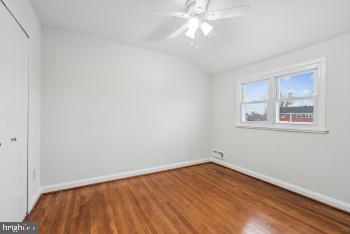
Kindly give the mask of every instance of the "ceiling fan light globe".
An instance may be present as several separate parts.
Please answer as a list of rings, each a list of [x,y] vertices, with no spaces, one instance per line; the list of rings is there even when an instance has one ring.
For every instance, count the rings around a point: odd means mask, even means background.
[[[200,28],[202,31],[204,35],[205,36],[209,35],[213,28],[213,26],[205,22],[203,22],[200,26]]]
[[[186,36],[192,39],[195,39],[197,29],[193,30],[194,29],[188,29],[186,33],[185,34]]]
[[[189,19],[187,23],[187,25],[190,31],[191,30],[196,31],[199,27],[200,26],[200,22],[198,18],[197,17],[193,17]]]

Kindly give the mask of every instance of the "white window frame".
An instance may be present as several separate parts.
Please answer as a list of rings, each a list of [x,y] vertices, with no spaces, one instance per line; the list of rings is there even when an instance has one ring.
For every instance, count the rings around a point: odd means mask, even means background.
[[[244,105],[255,104],[267,104],[267,113],[268,111],[268,110],[270,98],[269,94],[266,100],[256,101],[244,101],[243,98],[244,100],[243,94],[244,96],[244,85],[254,82],[264,81],[268,81],[268,86],[270,86],[270,82],[269,79],[258,79],[260,80],[246,82],[242,83],[240,87],[240,100],[241,98],[240,105],[240,113],[241,113],[240,117],[240,121],[246,123],[255,123],[259,124],[263,123],[267,123],[268,119],[267,121],[248,121],[250,122],[243,121],[244,117],[243,116],[244,114],[243,109]],[[267,88],[270,89],[270,87]]]
[[[326,58],[320,58],[318,59],[291,66],[275,70],[243,79],[237,81],[237,109],[236,126],[240,128],[247,128],[296,132],[317,133],[328,133],[326,126],[326,108],[325,104],[326,90],[325,84],[326,74]],[[297,98],[293,98],[293,100],[304,99],[314,99],[314,123],[299,123],[277,122],[277,102],[282,100],[277,97],[278,91],[277,79],[282,76],[290,75],[305,72],[311,70],[315,70],[316,77],[315,78],[315,87],[313,95],[307,97]],[[263,121],[247,122],[243,121],[243,105],[247,103],[243,103],[243,89],[245,84],[255,82],[261,81],[264,80],[269,80],[267,107],[267,121]],[[259,103],[266,103],[264,101]]]

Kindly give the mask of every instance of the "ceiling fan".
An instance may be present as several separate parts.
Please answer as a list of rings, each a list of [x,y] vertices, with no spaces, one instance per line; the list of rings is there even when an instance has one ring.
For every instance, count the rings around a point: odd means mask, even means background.
[[[207,36],[212,32],[213,28],[211,21],[214,21],[224,19],[233,18],[245,15],[250,9],[250,5],[247,1],[238,3],[235,1],[229,0],[231,1],[226,0],[227,5],[223,8],[218,8],[217,4],[221,0],[186,0],[184,8],[186,10],[182,11],[171,10],[161,6],[155,5],[151,7],[152,12],[164,15],[183,19],[187,21],[187,22],[167,36],[168,39],[174,38],[184,33],[189,39],[195,40],[198,36],[198,34],[202,34],[203,36]]]

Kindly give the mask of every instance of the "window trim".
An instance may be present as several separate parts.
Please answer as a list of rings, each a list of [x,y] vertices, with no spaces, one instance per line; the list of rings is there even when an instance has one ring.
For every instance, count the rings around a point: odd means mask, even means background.
[[[277,69],[257,75],[251,76],[237,81],[237,106],[236,127],[241,128],[258,129],[295,132],[314,133],[326,133],[330,132],[326,128],[326,106],[325,99],[326,95],[325,91],[326,67],[326,58],[322,57],[322,58],[317,59],[294,65]],[[314,94],[306,97],[301,97],[293,98],[293,100],[300,99],[314,99],[314,123],[287,123],[277,122],[276,117],[276,103],[281,100],[277,95],[278,90],[277,83],[277,79],[282,76],[290,75],[304,72],[311,70],[316,70],[316,74]],[[243,92],[244,84],[261,81],[262,80],[269,80],[268,95],[268,100],[259,103],[267,103],[267,121],[261,122],[244,122],[242,118],[243,112]]]
[[[250,101],[248,102],[244,101],[244,85],[255,81],[252,81],[242,83],[240,87],[240,109],[240,122],[243,123],[250,123],[248,124],[255,123],[259,123],[261,124],[266,123],[268,122],[268,118],[267,121],[253,121],[247,122],[242,119],[244,119],[243,114],[243,109],[244,105],[255,104],[265,104],[266,102],[267,108],[267,114],[268,116],[268,111],[270,99],[271,98],[269,94],[270,86],[270,80],[268,79],[261,79],[256,81],[255,82],[262,81],[268,81],[268,96],[266,100],[256,101]]]

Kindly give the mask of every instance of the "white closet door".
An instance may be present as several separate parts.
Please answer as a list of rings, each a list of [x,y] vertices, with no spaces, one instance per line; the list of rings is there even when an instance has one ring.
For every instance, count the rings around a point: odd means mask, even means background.
[[[28,84],[28,38],[5,7],[0,1],[0,140],[1,144],[0,149],[0,221],[22,221],[26,213],[27,199],[27,142]]]

